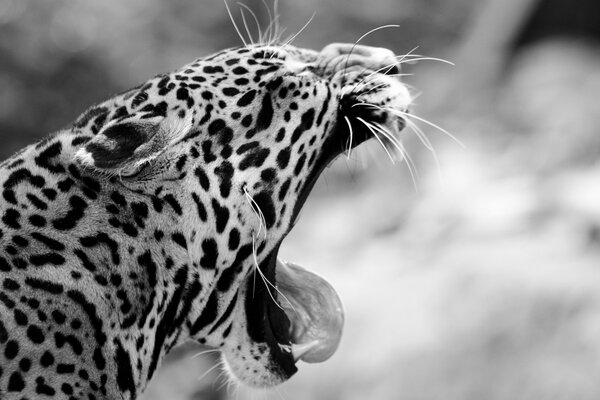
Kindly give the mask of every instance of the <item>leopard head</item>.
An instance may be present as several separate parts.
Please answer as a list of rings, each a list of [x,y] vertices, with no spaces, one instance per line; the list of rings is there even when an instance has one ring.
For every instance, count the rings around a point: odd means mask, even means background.
[[[389,150],[399,145],[398,139],[411,98],[406,87],[398,80],[398,60],[390,50],[356,45],[331,44],[319,52],[288,46],[255,45],[227,50],[196,61],[170,74],[162,75],[89,110],[75,123],[75,131],[94,134],[77,152],[76,159],[89,170],[138,195],[160,196],[169,193],[181,207],[174,219],[148,222],[181,230],[185,246],[162,244],[155,253],[178,253],[176,259],[190,262],[201,290],[189,310],[177,340],[191,338],[221,349],[228,370],[240,381],[253,386],[271,386],[285,381],[297,371],[297,361],[320,362],[330,357],[339,345],[343,322],[342,306],[334,290],[324,279],[295,264],[278,261],[279,246],[295,224],[300,210],[320,174],[336,157],[373,137]],[[166,280],[176,281],[177,277],[166,275]]]

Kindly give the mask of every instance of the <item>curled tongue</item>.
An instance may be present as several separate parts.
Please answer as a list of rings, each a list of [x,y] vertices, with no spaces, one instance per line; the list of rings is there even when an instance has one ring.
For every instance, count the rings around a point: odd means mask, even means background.
[[[277,259],[276,280],[278,289],[285,297],[280,295],[278,301],[291,323],[292,352],[296,361],[300,359],[309,363],[315,363],[325,361],[335,353],[341,339],[344,321],[344,315],[342,303],[334,288],[323,278],[295,264],[281,261]]]

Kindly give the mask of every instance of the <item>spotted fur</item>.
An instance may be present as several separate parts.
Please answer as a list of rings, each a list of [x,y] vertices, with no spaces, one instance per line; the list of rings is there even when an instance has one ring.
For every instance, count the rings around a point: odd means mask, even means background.
[[[136,399],[154,374],[166,352],[189,338],[221,349],[231,373],[250,385],[269,386],[286,380],[297,370],[285,339],[289,321],[274,309],[267,287],[258,280],[253,288],[248,277],[258,268],[272,279],[276,253],[321,169],[346,147],[349,130],[340,115],[350,115],[347,85],[359,83],[371,72],[393,60],[391,53],[380,49],[360,59],[348,56],[349,46],[333,45],[320,52],[289,47],[255,46],[227,50],[196,61],[172,73],[157,76],[143,84],[86,110],[70,127],[28,147],[0,165],[0,399]],[[385,106],[408,97],[394,78],[364,84],[362,90]],[[376,109],[362,112],[363,117],[383,123],[391,116]],[[352,147],[369,137],[356,124]]]

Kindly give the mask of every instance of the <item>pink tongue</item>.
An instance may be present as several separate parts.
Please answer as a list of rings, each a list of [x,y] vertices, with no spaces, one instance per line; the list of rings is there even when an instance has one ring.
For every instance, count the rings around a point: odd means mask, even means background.
[[[315,363],[325,361],[333,355],[338,347],[342,335],[344,320],[344,313],[341,301],[334,288],[323,278],[295,264],[278,260],[276,270],[276,280],[278,288],[286,298],[280,295],[278,301],[291,322],[291,330],[292,342],[297,345],[307,345],[308,350],[302,353],[301,360],[310,363]]]

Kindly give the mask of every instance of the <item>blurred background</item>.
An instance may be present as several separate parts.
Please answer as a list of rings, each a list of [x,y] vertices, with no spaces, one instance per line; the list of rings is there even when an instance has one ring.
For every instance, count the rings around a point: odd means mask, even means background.
[[[202,376],[217,360],[210,353],[191,358],[203,349],[191,346],[172,353],[146,394],[144,400],[295,399],[499,400],[560,399],[600,399],[600,128],[600,2],[594,0],[280,0],[281,24],[293,35],[316,12],[313,22],[295,39],[294,45],[318,49],[331,42],[352,42],[378,25],[399,24],[400,28],[379,30],[363,40],[364,44],[388,47],[398,54],[411,53],[452,60],[455,66],[433,61],[402,64],[415,97],[414,114],[444,128],[460,139],[464,148],[438,129],[416,119],[412,120],[430,138],[435,154],[408,128],[401,136],[419,171],[414,184],[405,163],[391,164],[373,142],[362,147],[348,160],[342,158],[326,171],[302,213],[300,222],[285,243],[280,256],[319,271],[335,285],[345,303],[347,316],[345,336],[337,354],[325,364],[300,365],[300,371],[289,383],[270,391],[241,389],[229,394],[217,370]],[[91,2],[24,0],[0,0],[0,158],[6,158],[17,149],[69,124],[90,105],[160,73],[240,42],[220,0],[107,0]],[[244,0],[266,27],[270,17],[260,0]],[[229,2],[238,24],[242,23],[239,4]]]

